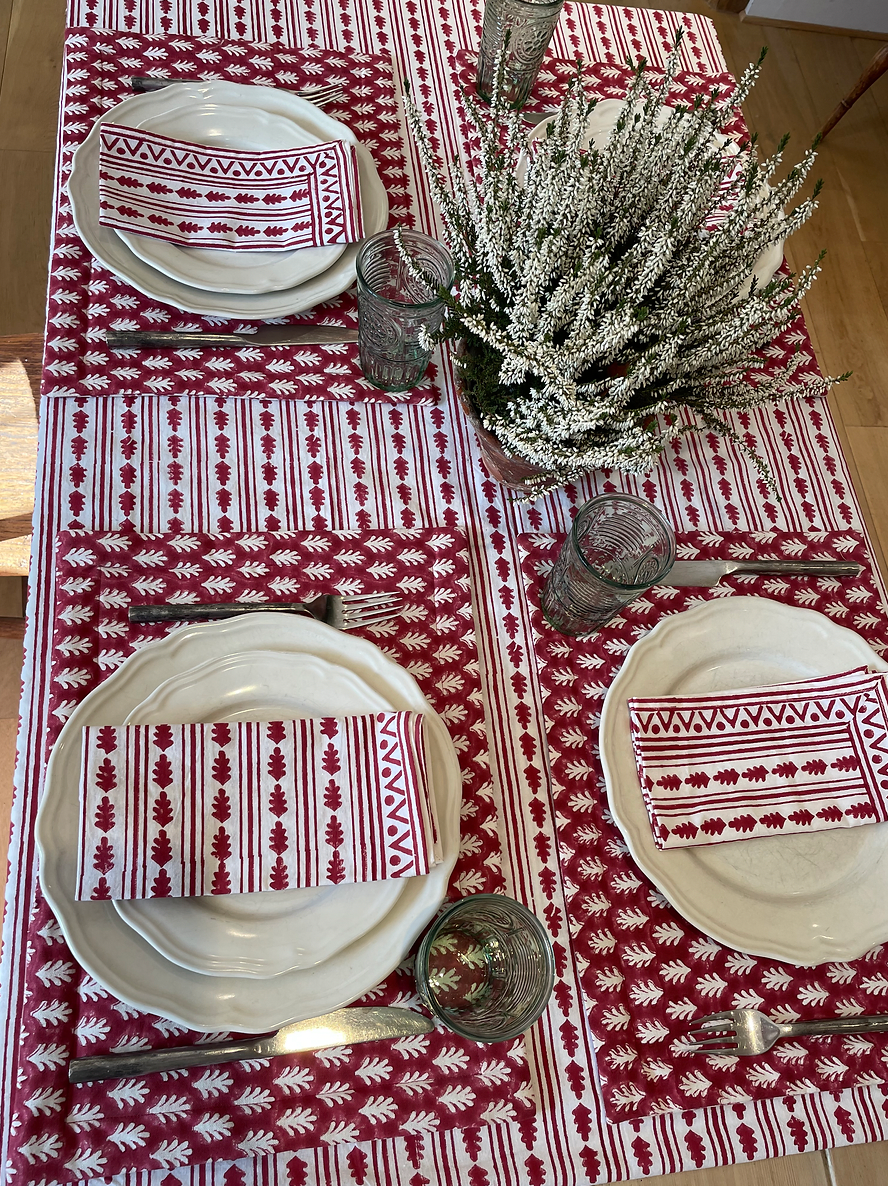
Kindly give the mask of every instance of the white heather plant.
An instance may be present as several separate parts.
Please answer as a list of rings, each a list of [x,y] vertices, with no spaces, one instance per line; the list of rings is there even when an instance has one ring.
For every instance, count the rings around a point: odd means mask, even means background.
[[[482,423],[506,449],[547,471],[532,487],[538,495],[595,468],[648,472],[671,439],[690,431],[711,430],[736,440],[770,482],[767,467],[730,426],[725,414],[792,396],[823,395],[834,380],[798,374],[798,355],[774,375],[764,350],[797,313],[799,300],[819,272],[820,258],[797,277],[778,273],[764,286],[748,282],[760,253],[801,227],[816,207],[817,192],[787,212],[814,163],[811,149],[781,182],[775,180],[787,138],[768,160],[759,161],[753,138],[726,151],[722,131],[755,83],[763,59],[747,68],[731,96],[713,93],[692,105],[667,106],[678,63],[678,40],[662,77],[655,80],[640,62],[618,122],[601,150],[583,148],[588,116],[597,103],[583,91],[581,63],[554,118],[528,153],[526,123],[496,91],[489,107],[465,96],[466,108],[480,145],[476,158],[441,175],[421,116],[408,96],[407,114],[444,221],[444,236],[456,265],[456,295],[447,297],[448,313],[440,339],[462,339],[464,348],[457,360],[462,383]]]

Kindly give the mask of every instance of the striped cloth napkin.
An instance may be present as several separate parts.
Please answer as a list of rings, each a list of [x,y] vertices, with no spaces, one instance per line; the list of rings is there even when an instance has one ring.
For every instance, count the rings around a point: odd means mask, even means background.
[[[707,696],[629,698],[630,731],[643,794],[652,823],[655,842],[662,849],[859,825],[888,820],[888,693],[885,676],[862,668],[834,676]]]
[[[433,802],[426,773],[421,713],[391,711],[362,716],[263,723],[240,721],[231,723],[86,727],[83,732],[77,898],[81,900],[232,894],[424,875],[440,858]]]
[[[281,151],[243,151],[190,144],[139,129],[107,123],[100,128],[99,189],[101,225],[190,247],[259,251],[307,248],[354,242],[363,236],[356,149],[352,144],[336,141]]]

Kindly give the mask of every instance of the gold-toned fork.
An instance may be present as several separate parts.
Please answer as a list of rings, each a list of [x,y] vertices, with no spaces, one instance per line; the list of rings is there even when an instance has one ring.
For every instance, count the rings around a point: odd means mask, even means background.
[[[741,1008],[709,1015],[695,1021],[687,1033],[693,1044],[685,1048],[694,1053],[751,1056],[764,1054],[778,1041],[792,1037],[816,1035],[844,1035],[888,1031],[888,1015],[877,1015],[840,1018],[815,1019],[788,1023],[776,1023],[759,1011],[751,1008]]]
[[[341,630],[347,630],[378,625],[400,615],[403,610],[403,596],[396,591],[351,595],[322,595],[307,602],[255,602],[135,605],[128,609],[129,622],[137,624],[167,622],[202,621],[260,612],[280,612],[310,617]]]
[[[344,91],[342,83],[321,84],[293,90],[294,94],[322,107],[343,97]],[[204,81],[225,81],[224,79],[216,80],[197,79],[174,76],[135,76],[130,79],[131,89],[137,93],[145,93],[162,89],[171,84],[184,82],[197,83]]]

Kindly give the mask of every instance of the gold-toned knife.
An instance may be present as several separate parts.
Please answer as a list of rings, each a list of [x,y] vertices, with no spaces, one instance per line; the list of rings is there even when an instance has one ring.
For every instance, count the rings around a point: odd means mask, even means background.
[[[764,574],[790,576],[856,577],[862,572],[862,566],[856,563],[824,560],[796,561],[764,560],[694,560],[676,561],[670,570],[657,584],[665,586],[683,587],[687,586],[712,587],[718,584],[724,576],[739,574]]]
[[[129,1053],[92,1056],[72,1060],[69,1064],[69,1079],[73,1084],[219,1064],[226,1062],[266,1058],[282,1054],[306,1052],[376,1040],[386,1040],[427,1033],[434,1028],[433,1021],[419,1013],[398,1007],[349,1007],[283,1027],[273,1035],[214,1044],[136,1051]]]
[[[106,342],[110,349],[118,350],[138,348],[145,349],[181,349],[231,347],[241,348],[263,346],[298,345],[326,345],[358,341],[358,330],[344,326],[299,324],[264,326],[254,333],[223,333],[176,331],[106,331]]]

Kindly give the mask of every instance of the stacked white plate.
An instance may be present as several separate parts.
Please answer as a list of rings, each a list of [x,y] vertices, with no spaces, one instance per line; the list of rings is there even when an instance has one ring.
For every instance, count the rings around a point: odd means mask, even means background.
[[[102,226],[99,221],[99,126],[108,122],[143,129],[190,143],[242,150],[279,151],[338,139],[356,145],[364,233],[369,236],[387,227],[389,201],[371,156],[349,128],[309,102],[283,90],[223,82],[176,83],[158,91],[131,97],[101,116],[74,155],[68,187],[76,229],[94,256],[106,267],[146,295],[186,311],[228,318],[266,319],[303,311],[340,294],[354,282],[357,244],[287,251],[258,252],[188,248]]]
[[[372,989],[399,964],[442,902],[459,847],[460,769],[450,737],[411,676],[371,643],[307,619],[265,612],[222,622],[184,627],[136,652],[78,705],[64,727],[51,756],[37,828],[42,886],[74,955],[97,981],[124,1001],[195,1029],[261,1032],[341,1007]],[[113,902],[75,902],[81,734],[84,725],[237,720],[268,720],[370,712],[387,709],[412,710],[426,714],[427,761],[445,859],[426,876],[395,881],[221,897]]]

